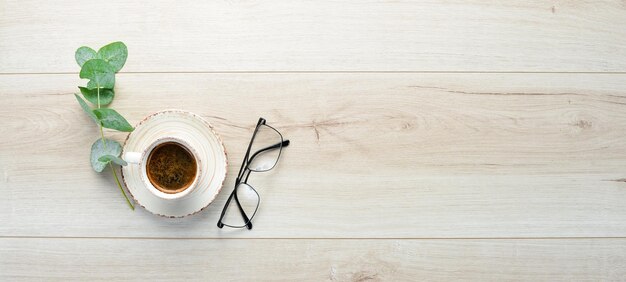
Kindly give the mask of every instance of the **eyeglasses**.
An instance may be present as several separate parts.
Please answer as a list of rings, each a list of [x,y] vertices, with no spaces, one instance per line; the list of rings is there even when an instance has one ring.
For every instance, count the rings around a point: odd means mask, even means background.
[[[234,228],[241,228],[245,227],[252,229],[252,220],[256,214],[260,203],[260,197],[255,188],[248,183],[248,178],[252,172],[265,172],[274,168],[279,160],[283,147],[287,147],[291,141],[283,139],[282,134],[274,128],[266,124],[266,120],[260,117],[248,147],[241,167],[237,176],[234,189],[227,200],[217,224],[219,228],[226,226]]]

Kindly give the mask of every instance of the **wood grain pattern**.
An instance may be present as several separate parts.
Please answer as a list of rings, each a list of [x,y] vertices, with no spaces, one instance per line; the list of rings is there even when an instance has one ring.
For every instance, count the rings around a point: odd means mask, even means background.
[[[230,185],[255,121],[262,115],[292,141],[276,171],[253,178],[262,195],[262,206],[253,232],[219,230],[214,226],[227,193],[222,193],[213,205],[199,215],[179,220],[160,219],[141,210],[129,212],[109,175],[93,173],[87,163],[89,146],[97,136],[97,129],[81,111],[71,94],[78,83],[76,75],[22,75],[0,76],[0,119],[0,165],[3,177],[0,183],[9,196],[0,198],[0,235],[24,236],[183,237],[219,238],[224,237],[289,238],[458,238],[626,236],[626,198],[624,160],[626,149],[626,119],[625,104],[626,76],[603,74],[190,74],[119,74],[116,102],[112,105],[135,123],[149,113],[168,107],[184,108],[206,117],[223,137],[231,165],[226,185]],[[125,134],[115,133],[114,137],[122,141]]]
[[[31,0],[0,0],[0,280],[93,280],[340,281],[559,281],[616,281],[626,276],[626,50],[626,2],[618,0],[584,1],[404,1],[356,1],[334,0],[306,1],[109,1],[98,3],[70,0],[60,3]],[[178,108],[198,113],[213,124],[224,140],[230,164],[225,191],[229,190],[256,120],[262,115],[292,141],[276,170],[250,179],[261,194],[262,204],[253,230],[219,230],[215,225],[227,192],[201,213],[181,220],[156,217],[140,208],[130,212],[108,172],[98,175],[88,166],[89,147],[100,133],[72,98],[79,81],[73,52],[81,45],[97,47],[119,39],[129,45],[129,58],[116,83],[117,98],[112,105],[134,124],[148,114],[168,108]],[[106,132],[112,139],[124,140],[126,133]]]
[[[626,72],[626,4],[622,1],[554,1],[542,0],[506,2],[470,1],[271,1],[188,1],[183,4],[172,0],[148,1],[107,1],[102,10],[107,16],[94,17],[94,3],[76,0],[64,1],[63,5],[47,1],[1,1],[0,13],[0,73],[79,72],[72,55],[78,46],[86,45],[96,47],[117,40],[126,42],[131,53],[123,72],[276,71],[516,71]]]
[[[247,281],[257,280],[290,281],[465,281],[575,281],[621,280],[626,274],[626,239],[595,240],[591,239],[577,240],[558,239],[553,240],[215,240],[75,239],[0,239],[0,278],[13,281],[17,279],[93,280],[201,280],[222,281],[226,280]]]

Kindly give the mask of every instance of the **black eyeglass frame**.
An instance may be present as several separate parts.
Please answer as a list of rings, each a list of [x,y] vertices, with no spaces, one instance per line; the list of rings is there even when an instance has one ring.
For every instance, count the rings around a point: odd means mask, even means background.
[[[247,227],[248,230],[252,229],[251,219],[255,216],[260,204],[260,196],[254,187],[247,183],[249,177],[252,172],[265,172],[273,169],[278,162],[282,153],[282,148],[288,146],[290,142],[289,140],[284,140],[282,134],[273,127],[266,124],[266,120],[261,117],[258,121],[251,139],[248,145],[245,156],[237,176],[235,184],[235,187],[229,196],[224,206],[217,224],[218,229],[227,226],[233,228],[240,228]],[[280,137],[281,142],[275,144],[261,149],[250,155],[255,138],[261,126],[265,126],[275,131]],[[246,184],[256,193],[259,200],[257,203],[255,210],[250,218],[243,209],[236,193],[240,184]],[[280,149],[275,163],[271,168],[264,170],[254,170],[249,168],[249,166],[256,156],[263,152],[276,149]],[[222,222],[230,203],[233,198],[244,220],[245,224],[241,226],[234,226],[226,224]]]

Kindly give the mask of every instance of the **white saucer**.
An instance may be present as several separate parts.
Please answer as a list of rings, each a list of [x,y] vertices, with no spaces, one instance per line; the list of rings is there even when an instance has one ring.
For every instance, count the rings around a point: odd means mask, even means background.
[[[140,166],[130,164],[122,167],[122,178],[135,201],[147,210],[157,215],[168,217],[182,217],[199,212],[209,205],[214,200],[221,189],[226,176],[227,162],[225,150],[221,140],[207,121],[194,113],[178,110],[165,110],[151,115],[142,120],[128,136],[124,145],[122,155],[127,151],[132,152],[140,151],[147,147],[157,139],[166,136],[184,137],[190,144],[198,152],[203,173],[198,180],[199,186],[183,198],[171,200],[166,200],[152,194],[141,179]]]

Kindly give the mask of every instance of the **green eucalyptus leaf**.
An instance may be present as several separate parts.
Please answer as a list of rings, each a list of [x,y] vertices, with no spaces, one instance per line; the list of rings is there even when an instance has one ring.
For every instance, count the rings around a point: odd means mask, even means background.
[[[104,108],[96,109],[93,111],[94,113],[102,124],[103,127],[127,132],[133,131],[133,127],[127,122],[125,118],[120,115],[119,113],[112,109]]]
[[[78,87],[85,98],[88,101],[95,105],[99,104],[98,103],[98,89],[87,89],[89,88],[78,86],[80,87]],[[100,101],[100,105],[107,105],[111,103],[114,97],[114,93],[113,89],[112,89],[103,88],[99,90]]]
[[[109,162],[104,162],[100,161],[100,157],[108,155],[119,157],[122,150],[122,146],[116,141],[108,139],[104,139],[104,143],[102,139],[97,139],[93,144],[91,148],[91,154],[90,158],[92,167],[96,172],[102,172],[108,163]]]
[[[103,162],[107,164],[110,162],[112,162],[118,165],[122,166],[126,166],[127,164],[127,162],[120,158],[116,156],[110,155],[104,155],[98,159],[98,161]]]
[[[89,116],[98,124],[100,124],[100,122],[98,118],[93,111],[82,98],[81,98],[76,94],[74,94],[79,103],[81,107],[84,111]]]
[[[79,48],[78,48],[75,53],[75,59],[78,64],[78,65],[82,67],[85,62],[91,59],[95,59],[97,55],[96,51],[88,47],[84,46],[83,46]]]
[[[97,53],[97,58],[102,59],[109,63],[114,68],[117,73],[124,65],[128,55],[128,51],[126,45],[121,42],[113,42],[99,49]]]
[[[85,62],[81,69],[79,76],[84,79],[88,79],[90,80],[87,85],[88,89],[104,88],[113,89],[115,81],[115,69],[110,64],[105,61],[101,59],[92,59]]]

